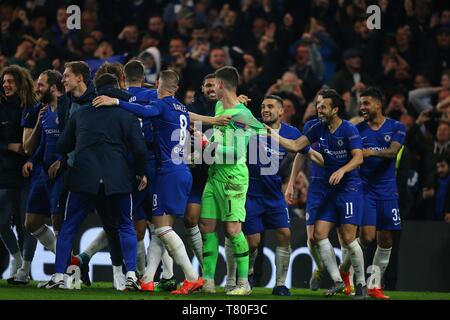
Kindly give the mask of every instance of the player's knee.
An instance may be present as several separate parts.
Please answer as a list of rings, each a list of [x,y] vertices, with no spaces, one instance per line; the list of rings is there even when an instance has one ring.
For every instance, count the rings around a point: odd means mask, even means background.
[[[249,238],[248,240],[249,250],[252,251],[257,250],[259,246],[260,242],[260,239],[255,239],[257,238],[253,239]]]
[[[231,228],[229,228],[225,230],[225,233],[226,237],[230,239],[234,237],[239,234],[239,231],[236,230]]]
[[[316,239],[314,237],[314,231],[312,230],[308,232],[307,233],[307,242],[308,242],[313,245],[316,244]]]
[[[200,220],[198,225],[199,225],[200,232],[203,234],[213,232],[214,230],[211,226],[210,224],[203,220]]]
[[[318,242],[319,241],[323,240],[327,238],[327,235],[324,234],[320,232],[314,231],[311,237],[311,243],[313,243],[313,244]]]
[[[393,241],[392,237],[384,235],[380,236],[378,238],[377,244],[382,248],[387,249],[392,247],[393,245]]]
[[[24,224],[25,228],[29,233],[33,233],[38,230],[41,226],[37,221],[31,218],[27,217]]]
[[[254,243],[249,243],[249,252],[253,252],[257,250],[258,250],[259,244],[259,242],[252,242]]]
[[[62,219],[63,218],[62,215],[56,214],[57,215],[52,215],[51,219],[52,223],[52,225],[53,229],[59,231],[61,229]]]
[[[393,244],[393,241],[390,239],[384,239],[383,241],[379,241],[378,244],[378,246],[384,249],[387,249],[392,248]]]
[[[289,245],[291,236],[291,232],[290,229],[286,228],[282,228],[284,229],[279,229],[277,232],[277,237],[280,244],[280,245],[285,246]]]
[[[346,246],[350,245],[355,239],[355,237],[353,235],[349,234],[342,234],[341,236],[341,240],[343,245]]]
[[[375,234],[368,233],[360,236],[360,240],[364,247],[368,247],[375,239]]]
[[[184,218],[184,226],[187,228],[192,228],[198,225],[198,219],[195,217],[188,215],[187,214]]]
[[[26,231],[30,233],[34,233],[36,230],[37,229],[35,225],[31,222],[27,220],[26,220],[24,224]]]
[[[199,223],[198,227],[199,225],[199,229],[201,233],[202,234],[207,233],[206,230],[205,226],[203,224]]]
[[[146,232],[147,228],[147,226],[146,222],[138,222],[140,223],[135,223],[135,228],[137,239],[138,241],[142,241],[145,237]]]
[[[237,235],[241,232],[241,228],[240,225],[236,224],[227,224],[225,227],[225,233],[228,238],[231,238]]]
[[[316,238],[315,240],[314,235],[310,235],[309,237],[308,235],[307,242],[311,245],[316,245],[317,243]]]
[[[144,239],[145,235],[145,229],[144,231],[136,229],[137,240],[140,241],[142,241]]]

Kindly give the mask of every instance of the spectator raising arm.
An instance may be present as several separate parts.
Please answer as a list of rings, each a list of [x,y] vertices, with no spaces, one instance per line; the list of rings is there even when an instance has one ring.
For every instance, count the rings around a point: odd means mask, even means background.
[[[311,51],[311,66],[314,73],[316,77],[319,81],[322,81],[323,79],[325,67],[320,53],[316,44],[312,43],[310,47]]]
[[[408,99],[414,109],[419,113],[425,110],[429,110],[434,109],[432,105],[425,102],[423,98],[428,97],[439,92],[442,88],[443,87],[431,87],[427,88],[420,88],[413,90],[410,91],[408,95]]]

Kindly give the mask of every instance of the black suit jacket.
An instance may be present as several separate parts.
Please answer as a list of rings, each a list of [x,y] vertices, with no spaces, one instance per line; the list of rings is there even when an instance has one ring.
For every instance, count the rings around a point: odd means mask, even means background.
[[[90,107],[73,114],[57,143],[57,153],[66,154],[75,150],[74,163],[73,167],[68,169],[67,186],[70,191],[94,194],[98,193],[100,183],[104,182],[105,195],[128,193],[132,192],[132,186],[135,174],[144,176],[147,160],[147,150],[138,119],[130,113],[117,107],[105,107],[97,108]],[[127,157],[132,153],[135,167],[131,167]]]
[[[80,106],[84,107],[90,107],[93,99],[97,96],[96,89],[92,81],[88,81],[87,89],[81,97],[75,97],[71,94],[67,94],[62,98],[58,101],[58,111],[59,127],[61,132],[64,130],[69,120],[69,115],[71,111],[72,107]]]

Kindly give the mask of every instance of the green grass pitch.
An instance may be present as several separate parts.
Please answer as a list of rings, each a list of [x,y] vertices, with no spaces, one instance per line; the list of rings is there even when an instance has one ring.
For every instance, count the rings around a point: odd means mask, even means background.
[[[10,286],[4,280],[0,280],[0,300],[171,300],[175,299],[180,300],[320,300],[324,299],[341,300],[350,300],[354,298],[340,295],[329,298],[323,296],[324,289],[316,292],[306,289],[291,289],[292,297],[279,297],[271,295],[271,289],[267,288],[254,288],[252,295],[244,297],[232,297],[228,296],[224,293],[223,288],[217,287],[217,294],[205,294],[197,292],[187,296],[175,296],[167,293],[127,292],[120,292],[113,290],[110,283],[96,283],[89,287],[82,286],[81,290],[54,290],[38,289],[35,281],[26,286]],[[450,300],[450,293],[432,292],[396,292],[385,292],[394,300]]]

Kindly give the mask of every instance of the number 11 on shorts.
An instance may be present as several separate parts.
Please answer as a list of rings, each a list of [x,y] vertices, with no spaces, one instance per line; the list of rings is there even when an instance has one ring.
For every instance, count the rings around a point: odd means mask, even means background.
[[[353,203],[351,202],[347,202],[345,203],[346,205],[346,217],[350,217],[353,216]]]

